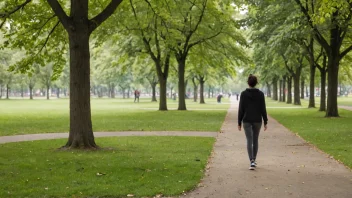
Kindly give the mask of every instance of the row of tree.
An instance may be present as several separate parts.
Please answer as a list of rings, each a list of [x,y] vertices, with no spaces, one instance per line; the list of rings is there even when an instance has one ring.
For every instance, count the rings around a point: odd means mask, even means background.
[[[349,52],[352,50],[351,40],[352,36],[351,32],[352,4],[351,0],[290,0],[286,1],[276,0],[255,0],[249,2],[249,16],[244,23],[252,29],[251,40],[254,47],[253,56],[256,68],[248,68],[247,72],[256,72],[260,73],[263,80],[267,83],[268,87],[272,86],[274,99],[281,99],[281,101],[286,101],[285,91],[281,91],[287,89],[287,103],[292,103],[291,89],[293,83],[294,95],[293,103],[300,106],[300,85],[303,92],[304,79],[309,80],[309,108],[315,108],[315,91],[316,87],[321,87],[320,111],[326,111],[326,117],[339,117],[337,104],[338,88],[339,81],[351,80],[352,75],[351,68],[349,63],[351,59]],[[315,76],[320,76],[320,85],[316,84]],[[320,74],[315,74],[318,68]],[[324,91],[327,86],[327,93]]]
[[[247,44],[240,30],[240,25],[235,19],[234,14],[237,8],[232,1],[220,0],[193,0],[177,1],[171,0],[159,1],[137,0],[105,0],[99,1],[77,0],[69,2],[63,2],[56,0],[39,1],[27,0],[5,0],[0,3],[0,29],[4,31],[6,40],[2,46],[6,48],[19,48],[25,51],[26,57],[10,67],[12,71],[35,73],[34,64],[45,65],[51,63],[53,70],[53,79],[58,78],[64,68],[67,51],[69,55],[70,95],[70,132],[68,141],[65,147],[74,148],[96,148],[92,129],[90,105],[91,75],[91,54],[90,45],[92,41],[98,46],[105,46],[107,42],[117,48],[116,53],[111,56],[106,67],[112,66],[112,62],[119,64],[126,64],[126,71],[132,65],[127,62],[136,62],[141,60],[153,62],[157,77],[151,82],[159,82],[160,92],[159,110],[167,110],[166,97],[166,89],[171,63],[175,60],[178,79],[179,110],[186,110],[185,95],[185,75],[190,65],[195,65],[193,72],[200,84],[200,90],[204,89],[203,85],[209,74],[214,70],[220,69],[226,73],[234,73],[233,67],[235,63],[247,61],[243,48]],[[122,83],[128,83],[128,75],[122,75]],[[148,69],[140,67],[147,73]],[[107,73],[107,78],[112,73]]]

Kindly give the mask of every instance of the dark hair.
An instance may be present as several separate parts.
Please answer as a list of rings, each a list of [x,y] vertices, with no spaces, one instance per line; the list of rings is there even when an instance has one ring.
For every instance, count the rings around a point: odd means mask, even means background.
[[[257,77],[251,74],[250,74],[248,78],[248,82],[247,80],[249,86],[251,87],[255,87],[258,83]]]

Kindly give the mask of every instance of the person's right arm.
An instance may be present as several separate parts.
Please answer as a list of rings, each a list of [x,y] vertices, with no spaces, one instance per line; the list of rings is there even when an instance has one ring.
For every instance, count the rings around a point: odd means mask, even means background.
[[[244,99],[244,94],[241,93],[240,98],[238,113],[238,129],[241,130],[241,126],[244,114],[244,101],[243,97]]]
[[[261,113],[262,111],[262,116],[264,123],[264,130],[268,129],[267,128],[267,123],[268,121],[266,107],[265,100],[265,96],[266,95],[262,94],[262,108]]]

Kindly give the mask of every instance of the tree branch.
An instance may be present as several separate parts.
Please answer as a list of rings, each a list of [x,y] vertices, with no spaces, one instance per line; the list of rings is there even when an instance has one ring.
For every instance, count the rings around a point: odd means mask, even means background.
[[[340,55],[340,59],[341,59],[352,50],[352,45],[351,45],[343,51]]]
[[[93,18],[89,21],[89,29],[90,33],[92,32],[108,18],[111,16],[122,1],[123,0],[111,0],[111,1],[107,7],[99,14]]]
[[[305,9],[300,0],[295,0],[295,1],[299,6],[302,12],[305,16],[309,25],[314,31],[314,35],[317,40],[325,49],[328,53],[330,51],[330,47],[328,43],[323,36],[316,27],[313,23],[311,18],[307,10]]]
[[[53,28],[49,33],[43,45],[39,51],[36,53],[39,54],[41,52],[46,45],[49,40],[50,37],[55,30],[56,28],[60,23],[60,21],[58,21]]]
[[[66,30],[69,30],[69,18],[58,1],[56,0],[47,0],[48,3],[54,12],[57,17],[58,15],[58,17],[60,21],[63,25]]]
[[[186,39],[183,52],[185,53],[186,52],[192,47],[195,45],[189,46],[188,44],[192,36],[197,30],[200,24],[201,23],[204,16],[205,11],[207,2],[207,0],[204,0],[203,5],[203,7],[201,13],[197,22],[194,29],[190,31],[190,32],[186,37]]]
[[[203,38],[197,41],[190,44],[189,45],[187,50],[188,50],[192,47],[196,45],[211,39],[214,38],[222,33],[223,26],[220,31],[213,35],[205,38]]]
[[[8,12],[0,13],[0,18],[4,18],[5,19],[1,22],[0,26],[0,30],[2,28],[5,23],[7,18],[11,15],[13,14],[22,8],[23,9],[26,5],[32,1],[33,0],[26,0],[25,2],[17,6],[10,11]]]

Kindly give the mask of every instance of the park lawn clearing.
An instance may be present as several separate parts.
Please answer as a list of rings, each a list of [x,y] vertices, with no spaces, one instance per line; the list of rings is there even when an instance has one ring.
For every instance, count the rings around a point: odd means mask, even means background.
[[[174,196],[193,189],[204,175],[205,168],[213,146],[215,139],[207,137],[112,137],[96,139],[97,144],[105,148],[95,151],[69,150],[56,150],[66,142],[62,139],[56,140],[45,140],[30,142],[0,144],[0,174],[1,178],[0,191],[0,197],[98,197],[125,197],[129,194],[135,197],[153,196],[160,194],[167,196]]]
[[[100,131],[208,131],[219,132],[229,107],[229,103],[217,104],[214,99],[210,100],[209,104],[199,104],[187,99],[187,108],[196,110],[180,111],[175,110],[163,111],[157,111],[158,107],[158,103],[145,99],[141,100],[140,103],[134,103],[132,99],[92,99],[92,115],[93,131]],[[67,132],[69,129],[69,103],[68,99],[56,99],[54,100],[0,100],[0,107],[1,111],[0,118],[0,136],[13,135],[42,133],[61,132]],[[168,108],[177,108],[177,101],[170,100]]]
[[[308,142],[311,143],[352,169],[352,135],[351,131],[352,125],[352,111],[350,111],[339,109],[340,118],[325,118],[325,112],[319,112],[317,108],[310,109],[306,108],[300,109],[282,109],[268,108],[267,110],[269,115],[271,116],[287,128],[300,136]],[[286,106],[292,106],[294,105],[288,104]],[[269,130],[270,128],[270,119],[269,121]]]

